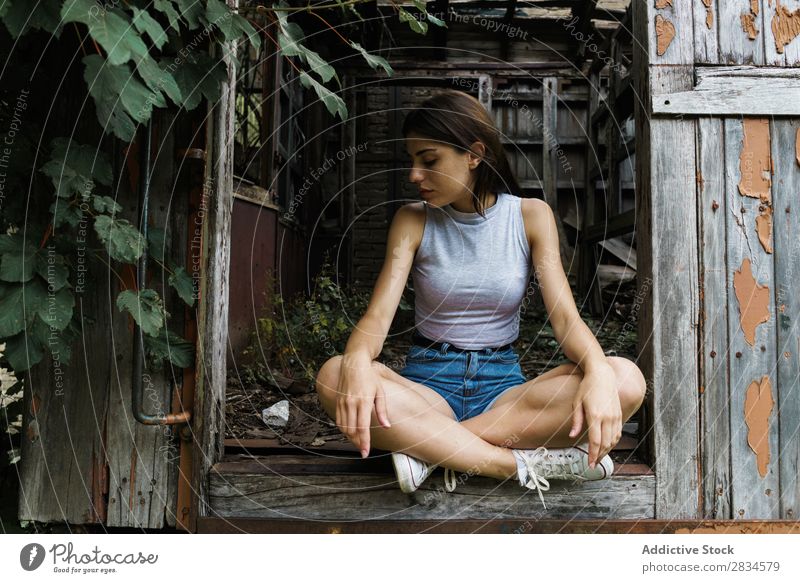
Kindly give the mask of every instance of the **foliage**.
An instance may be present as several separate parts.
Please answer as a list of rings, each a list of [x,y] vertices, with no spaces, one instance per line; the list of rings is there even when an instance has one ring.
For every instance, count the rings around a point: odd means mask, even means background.
[[[47,160],[37,170],[53,183],[48,223],[36,226],[24,213],[15,220],[6,215],[0,221],[5,234],[0,236],[0,340],[8,344],[5,357],[12,369],[23,372],[43,359],[47,351],[62,362],[69,361],[72,344],[81,332],[76,307],[77,281],[87,259],[107,264],[116,276],[120,267],[135,265],[145,252],[169,273],[168,283],[185,303],[192,306],[196,295],[190,275],[164,255],[164,232],[154,228],[147,237],[124,216],[130,216],[114,197],[114,176],[110,162],[101,150],[65,137],[55,137],[39,158]],[[196,108],[203,99],[216,103],[228,74],[225,59],[210,56],[225,54],[228,41],[244,41],[260,49],[263,34],[244,15],[232,11],[222,0],[134,0],[103,2],[92,0],[3,0],[0,4],[0,20],[15,39],[35,31],[45,31],[58,40],[66,33],[79,35],[84,56],[81,61],[86,95],[92,97],[97,121],[105,133],[127,143],[134,139],[138,125],[149,122],[155,108],[177,107],[187,111]],[[318,53],[307,46],[304,32],[290,17],[300,11],[315,13],[315,7],[293,8],[284,0],[258,9],[277,23],[277,39],[271,39],[285,57],[295,56],[308,68],[298,75],[303,86],[313,88],[332,115],[347,116],[345,103],[325,85],[333,80],[341,87],[336,70]],[[191,366],[192,346],[168,329],[168,314],[157,290],[147,288],[136,289],[124,284],[116,302],[118,308],[132,317],[145,333],[146,353],[154,364],[167,360],[179,367]],[[384,58],[372,54],[328,25],[335,34],[374,69],[381,67],[391,76],[392,69]],[[314,329],[328,329],[336,343],[345,324],[322,309]],[[404,8],[394,7],[416,32],[426,32],[428,23],[418,21]],[[355,0],[337,0],[338,8],[359,18]],[[434,24],[445,25],[427,13],[424,1],[415,0],[415,7]],[[237,64],[235,53],[228,56]],[[21,155],[14,162],[25,162]],[[324,286],[323,293],[334,293]]]
[[[341,354],[355,325],[365,312],[369,301],[369,294],[340,286],[335,280],[332,266],[327,262],[315,279],[313,292],[307,297],[301,293],[285,300],[281,295],[273,273],[268,275],[271,304],[257,323],[250,345],[242,354],[249,370],[247,374],[256,380],[270,382],[272,370],[290,378],[303,378],[311,382],[324,361],[336,354]]]
[[[22,424],[22,414],[18,412],[15,418],[13,413],[9,414],[12,406],[23,398],[23,393],[21,383],[19,384],[14,372],[0,366],[0,425],[1,433],[11,436],[19,434]],[[12,445],[11,449],[7,451],[8,461],[9,464],[15,464],[20,460],[19,449]],[[5,348],[5,344],[0,344],[0,359],[2,359]],[[17,389],[14,392],[10,389]]]

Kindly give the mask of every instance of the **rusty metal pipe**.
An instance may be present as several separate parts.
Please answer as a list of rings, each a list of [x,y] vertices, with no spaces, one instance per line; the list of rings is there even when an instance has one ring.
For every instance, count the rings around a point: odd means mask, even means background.
[[[147,425],[168,425],[188,423],[191,418],[191,412],[172,413],[158,415],[146,414],[143,409],[143,372],[144,350],[144,336],[140,326],[134,321],[133,357],[132,370],[132,409],[134,417],[138,422]],[[146,242],[148,234],[148,211],[150,188],[151,168],[150,164],[151,150],[152,116],[144,128],[144,136],[139,150],[140,156],[140,174],[139,178],[141,211],[140,216],[140,230]],[[146,244],[137,264],[137,285],[139,290],[145,287],[148,256]]]

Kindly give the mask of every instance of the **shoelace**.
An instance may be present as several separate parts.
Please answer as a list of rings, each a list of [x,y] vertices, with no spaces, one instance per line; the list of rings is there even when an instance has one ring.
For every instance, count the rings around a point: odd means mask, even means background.
[[[528,480],[525,486],[531,489],[536,489],[544,507],[546,510],[542,490],[547,491],[550,487],[549,482],[544,476],[540,476],[539,472],[545,473],[552,479],[572,479],[576,481],[586,481],[587,478],[577,473],[574,466],[579,460],[575,460],[569,454],[558,454],[558,458],[553,458],[546,448],[542,446],[533,451],[533,456],[523,456],[528,474]]]
[[[452,492],[456,489],[457,485],[457,480],[455,471],[449,468],[444,468],[444,478],[445,488],[448,492]]]
[[[534,450],[534,455],[530,457],[526,456],[523,457],[527,471],[527,480],[524,485],[528,488],[536,490],[545,509],[546,506],[542,492],[550,489],[549,481],[538,473],[538,466],[541,465],[547,452],[546,448],[542,446]]]

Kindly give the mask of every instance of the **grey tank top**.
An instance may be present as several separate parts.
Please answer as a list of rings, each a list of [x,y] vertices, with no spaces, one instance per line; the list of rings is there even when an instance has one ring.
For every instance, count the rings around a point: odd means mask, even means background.
[[[499,193],[495,204],[485,210],[485,218],[476,213],[460,212],[449,205],[439,208],[426,204],[426,225],[411,270],[415,295],[415,324],[419,333],[432,340],[449,343],[453,346],[469,350],[500,346],[516,340],[519,334],[520,307],[525,295],[532,271],[530,249],[525,231],[520,197],[507,193]]]

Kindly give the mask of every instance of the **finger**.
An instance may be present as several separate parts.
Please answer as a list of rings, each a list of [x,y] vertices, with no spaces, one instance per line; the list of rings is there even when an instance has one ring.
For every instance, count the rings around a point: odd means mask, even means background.
[[[372,402],[362,402],[358,409],[358,424],[359,442],[362,458],[366,458],[369,452],[370,444],[371,415],[372,407]]]
[[[376,414],[381,424],[385,427],[391,427],[391,424],[389,420],[385,396],[383,389],[379,388],[376,394],[375,403]]]
[[[597,455],[600,449],[601,439],[601,428],[599,423],[593,421],[589,423],[589,461],[590,467],[594,468],[597,459]]]
[[[358,422],[358,401],[350,401],[346,403],[347,432],[351,441],[355,446],[360,448],[359,437],[357,430]]]
[[[572,427],[569,434],[570,437],[575,437],[579,435],[582,429],[584,419],[582,401],[578,401],[573,404],[573,422]]]

